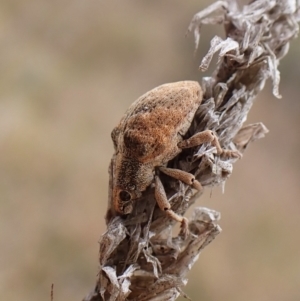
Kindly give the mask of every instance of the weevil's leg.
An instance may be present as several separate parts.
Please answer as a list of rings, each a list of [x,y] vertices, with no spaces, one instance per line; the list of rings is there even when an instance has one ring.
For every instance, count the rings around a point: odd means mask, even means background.
[[[189,185],[198,190],[202,190],[202,186],[200,182],[195,179],[195,176],[187,172],[177,169],[168,168],[163,166],[160,166],[159,169],[161,171],[165,174],[181,181],[188,185]]]
[[[229,150],[225,150],[221,148],[220,144],[216,135],[213,131],[209,130],[205,130],[205,131],[197,133],[191,137],[178,143],[178,147],[182,149],[187,148],[189,148],[200,145],[204,143],[210,143],[214,146],[215,146],[217,150],[217,154],[223,157],[234,158],[240,158],[243,156],[237,151]]]
[[[158,205],[161,210],[166,212],[167,215],[174,220],[181,223],[181,233],[186,237],[187,237],[189,233],[188,226],[188,219],[175,213],[171,208],[171,206],[167,198],[164,187],[163,186],[161,181],[158,176],[155,176],[155,198]]]

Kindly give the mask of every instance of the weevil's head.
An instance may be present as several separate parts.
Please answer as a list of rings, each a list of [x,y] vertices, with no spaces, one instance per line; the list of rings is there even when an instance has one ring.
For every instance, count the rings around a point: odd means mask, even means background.
[[[154,177],[153,172],[153,167],[127,158],[123,158],[119,153],[116,158],[116,163],[114,169],[114,174],[115,182],[113,186],[113,202],[114,208],[118,213],[123,214],[128,214],[132,212],[133,208],[133,202],[140,197],[142,193],[151,183]]]

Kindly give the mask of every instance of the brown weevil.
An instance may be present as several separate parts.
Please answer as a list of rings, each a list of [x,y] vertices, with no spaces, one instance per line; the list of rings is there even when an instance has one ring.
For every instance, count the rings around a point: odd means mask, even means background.
[[[186,218],[175,213],[171,208],[159,176],[154,174],[156,169],[201,191],[202,187],[193,175],[182,170],[167,168],[166,164],[184,149],[193,147],[205,143],[210,143],[217,148],[217,154],[231,158],[240,158],[240,152],[222,149],[214,132],[207,130],[200,132],[185,140],[183,138],[190,126],[194,116],[202,101],[202,89],[197,81],[182,81],[162,85],[151,90],[140,97],[130,106],[118,125],[112,132],[112,138],[115,149],[115,158],[113,192],[113,206],[117,213],[128,214],[133,210],[133,203],[150,184],[155,180],[155,198],[161,210],[165,211],[168,216],[181,223],[182,231],[186,234],[188,230],[188,222]]]

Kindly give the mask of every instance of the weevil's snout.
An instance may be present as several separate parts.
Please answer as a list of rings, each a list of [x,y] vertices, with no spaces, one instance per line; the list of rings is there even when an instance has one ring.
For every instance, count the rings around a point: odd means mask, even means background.
[[[117,189],[114,196],[114,207],[117,212],[121,214],[128,214],[132,212],[133,208],[132,201],[133,203],[133,197],[131,193],[125,190],[121,190]]]

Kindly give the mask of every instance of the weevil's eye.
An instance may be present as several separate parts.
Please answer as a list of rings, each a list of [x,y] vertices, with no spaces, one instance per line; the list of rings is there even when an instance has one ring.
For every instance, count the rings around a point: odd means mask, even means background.
[[[131,197],[131,196],[127,191],[123,190],[124,191],[120,191],[119,196],[121,200],[125,202],[130,201]]]

